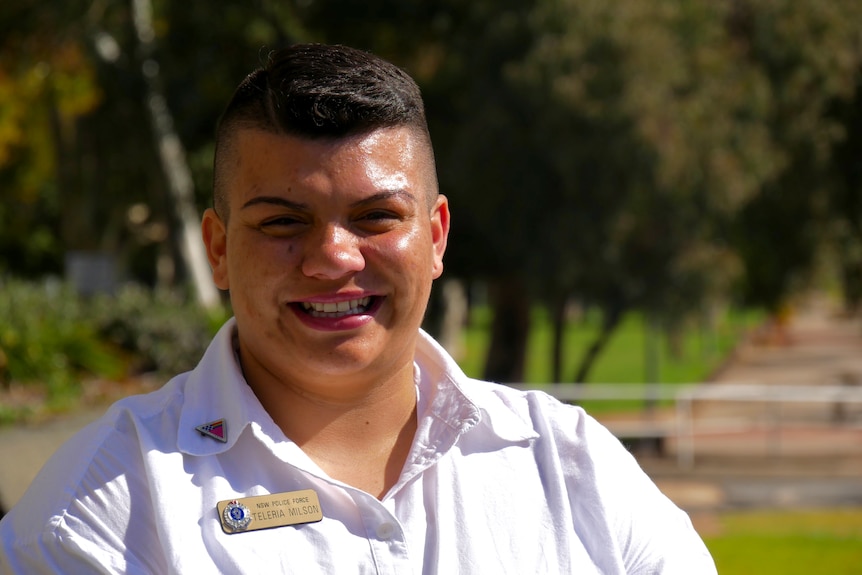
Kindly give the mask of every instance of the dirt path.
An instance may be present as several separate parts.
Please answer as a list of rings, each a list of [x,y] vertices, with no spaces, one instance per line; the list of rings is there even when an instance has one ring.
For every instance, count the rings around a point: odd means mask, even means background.
[[[732,359],[713,378],[716,383],[739,382],[790,385],[811,385],[862,384],[862,319],[846,317],[837,312],[835,305],[824,299],[813,299],[794,311],[786,328],[763,328],[737,349]]]

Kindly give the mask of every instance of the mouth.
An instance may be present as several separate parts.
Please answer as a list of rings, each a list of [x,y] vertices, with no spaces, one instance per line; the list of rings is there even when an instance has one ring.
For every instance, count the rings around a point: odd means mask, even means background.
[[[324,318],[333,319],[347,316],[360,315],[367,313],[374,305],[379,297],[375,296],[367,296],[365,297],[336,302],[300,302],[298,305],[303,312],[315,318]]]

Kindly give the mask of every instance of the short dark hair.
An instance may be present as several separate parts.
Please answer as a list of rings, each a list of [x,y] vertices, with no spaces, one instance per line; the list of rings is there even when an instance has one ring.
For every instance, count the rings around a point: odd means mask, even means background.
[[[222,218],[228,217],[228,202],[224,188],[224,155],[229,153],[234,133],[241,129],[257,129],[273,133],[311,138],[339,138],[389,127],[404,126],[415,128],[431,148],[422,96],[416,82],[404,71],[395,65],[367,52],[341,45],[301,44],[270,53],[265,65],[248,75],[237,88],[218,124],[214,163],[214,206]]]

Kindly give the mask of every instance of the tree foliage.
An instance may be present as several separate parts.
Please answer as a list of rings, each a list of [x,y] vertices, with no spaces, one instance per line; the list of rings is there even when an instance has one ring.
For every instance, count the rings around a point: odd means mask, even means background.
[[[64,24],[62,11],[42,13],[31,5],[14,12],[16,27],[8,26],[12,22],[4,20],[0,54],[0,231],[0,273],[11,268],[20,274],[33,275],[56,266],[61,251],[60,216],[64,200],[59,180],[66,174],[65,153],[74,138],[77,120],[97,107],[103,99],[96,72],[86,54],[86,48]]]
[[[558,378],[582,380],[626,311],[639,310],[671,330],[714,302],[738,299],[774,311],[810,277],[824,245],[836,246],[850,303],[862,301],[862,119],[862,6],[854,0],[676,0],[670,3],[635,0],[473,0],[342,0],[222,2],[154,0],[155,56],[166,101],[188,155],[198,207],[209,204],[213,127],[235,84],[273,48],[300,40],[345,43],[374,51],[406,68],[423,85],[443,190],[450,198],[454,216],[447,274],[487,285],[495,320],[486,376],[504,381],[521,378],[531,302],[547,304],[558,328],[554,359]],[[120,253],[130,276],[154,284],[158,261],[178,254],[172,202],[158,163],[144,99],[146,88],[132,22],[131,0],[71,0],[60,5],[11,0],[0,11],[0,273],[34,274],[59,270],[64,248],[107,249]],[[567,350],[561,335],[565,309],[571,300],[601,309],[605,328],[589,350]],[[576,374],[560,373],[565,353],[581,353],[584,361]]]
[[[735,2],[728,28],[741,49],[742,63],[755,70],[765,88],[766,105],[761,120],[769,136],[776,168],[735,221],[735,244],[745,264],[744,292],[748,302],[775,311],[810,274],[823,242],[830,240],[830,220],[834,217],[844,220],[840,209],[830,214],[829,189],[836,189],[836,161],[855,137],[852,114],[834,114],[831,110],[846,110],[858,96],[858,81],[862,60],[858,23],[862,14],[860,3],[844,0],[825,2],[804,0],[797,2]],[[862,188],[849,193],[858,197]]]

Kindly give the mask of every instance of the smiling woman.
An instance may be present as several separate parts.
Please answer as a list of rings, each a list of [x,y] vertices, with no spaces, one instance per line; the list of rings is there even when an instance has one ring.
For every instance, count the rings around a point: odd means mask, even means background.
[[[203,236],[216,285],[229,291],[235,315],[218,333],[198,366],[154,393],[122,402],[53,457],[20,506],[0,524],[0,571],[36,572],[62,564],[64,572],[90,572],[108,564],[120,572],[257,572],[260,563],[283,573],[570,573],[715,573],[712,561],[685,514],[662,495],[613,435],[582,411],[534,390],[525,392],[467,378],[446,351],[420,329],[432,283],[442,272],[450,222],[447,198],[439,193],[419,89],[407,75],[387,62],[351,48],[310,45],[274,53],[270,65],[250,75],[239,88],[217,132],[215,208],[204,213]],[[308,498],[297,522],[266,504]]]

